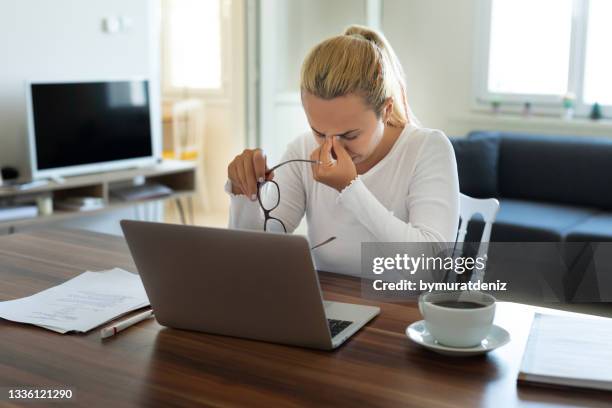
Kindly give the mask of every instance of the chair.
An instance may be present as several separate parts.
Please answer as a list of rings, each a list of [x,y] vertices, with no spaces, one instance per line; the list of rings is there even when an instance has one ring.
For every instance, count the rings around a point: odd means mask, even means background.
[[[454,257],[463,255],[464,240],[467,232],[467,228],[470,221],[476,214],[480,214],[483,218],[485,224],[478,248],[476,256],[483,258],[486,262],[492,226],[496,218],[499,208],[499,202],[496,198],[480,199],[470,197],[464,194],[460,194],[460,220],[456,243],[453,253]],[[472,274],[471,280],[476,281],[480,280],[484,277],[485,269],[475,269]]]
[[[172,145],[174,152],[174,158],[180,160],[194,160],[197,164],[196,176],[197,184],[197,193],[204,211],[209,211],[209,195],[208,186],[205,169],[206,164],[202,157],[205,151],[205,132],[204,109],[202,101],[195,99],[187,99],[173,103],[172,108]],[[179,205],[179,210],[182,214],[182,209]]]

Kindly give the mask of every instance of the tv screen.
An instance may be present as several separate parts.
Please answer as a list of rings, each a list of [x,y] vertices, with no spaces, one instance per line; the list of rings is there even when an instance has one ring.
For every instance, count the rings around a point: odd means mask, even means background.
[[[148,80],[133,81],[92,82],[80,83],[34,83],[30,85],[31,123],[33,130],[30,137],[34,139],[36,165],[34,171],[38,173],[53,169],[120,161],[153,156],[153,143],[150,110],[150,101]]]

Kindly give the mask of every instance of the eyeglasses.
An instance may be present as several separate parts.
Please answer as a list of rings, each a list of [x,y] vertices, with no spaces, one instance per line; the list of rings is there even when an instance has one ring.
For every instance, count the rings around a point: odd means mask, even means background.
[[[264,231],[283,231],[287,234],[287,229],[283,221],[269,214],[278,207],[280,203],[280,189],[278,184],[273,180],[268,180],[263,182],[257,182],[257,198],[264,214]],[[320,161],[315,160],[297,159],[293,159],[281,163],[273,167],[266,172],[266,176],[276,169],[286,164],[296,162],[300,162],[316,164],[320,164]],[[311,249],[315,249],[336,239],[336,237],[331,237],[323,242],[311,248]]]

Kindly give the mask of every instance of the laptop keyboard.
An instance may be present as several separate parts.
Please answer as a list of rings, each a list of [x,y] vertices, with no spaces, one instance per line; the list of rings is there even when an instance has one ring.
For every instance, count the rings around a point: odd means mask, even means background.
[[[331,334],[332,339],[334,337],[346,328],[351,324],[354,322],[341,320],[331,319],[327,319]]]

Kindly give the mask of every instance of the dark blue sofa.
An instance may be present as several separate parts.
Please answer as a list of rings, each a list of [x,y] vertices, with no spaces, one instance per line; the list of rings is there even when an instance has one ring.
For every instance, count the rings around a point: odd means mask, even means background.
[[[504,242],[555,242],[566,241],[593,242],[612,241],[612,140],[603,138],[533,135],[502,132],[474,131],[465,138],[451,138],[457,159],[461,193],[482,198],[495,197],[500,200],[500,210],[492,230],[491,241]],[[483,227],[482,221],[476,220],[469,227],[467,241],[478,241]]]

